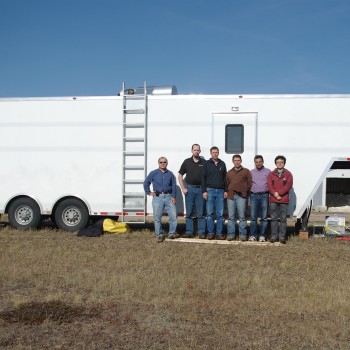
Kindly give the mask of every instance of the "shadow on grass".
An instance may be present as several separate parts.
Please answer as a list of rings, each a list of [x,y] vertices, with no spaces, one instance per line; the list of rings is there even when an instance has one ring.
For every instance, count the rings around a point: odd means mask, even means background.
[[[87,309],[81,306],[73,306],[58,300],[45,302],[30,302],[21,304],[15,308],[10,310],[4,311],[0,313],[0,318],[7,323],[21,323],[29,325],[40,324],[46,321],[53,321],[59,323],[71,323],[77,318],[86,317],[90,318],[99,316],[99,311],[92,309]]]

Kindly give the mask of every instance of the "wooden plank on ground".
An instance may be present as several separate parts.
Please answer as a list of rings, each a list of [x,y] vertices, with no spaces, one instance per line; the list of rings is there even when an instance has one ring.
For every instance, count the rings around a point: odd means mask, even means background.
[[[200,239],[196,238],[188,238],[168,239],[168,238],[164,241],[170,242],[191,243],[195,243],[214,244],[235,245],[239,245],[260,246],[284,246],[284,244],[281,244],[277,242],[276,243],[252,241],[238,241],[216,240]]]

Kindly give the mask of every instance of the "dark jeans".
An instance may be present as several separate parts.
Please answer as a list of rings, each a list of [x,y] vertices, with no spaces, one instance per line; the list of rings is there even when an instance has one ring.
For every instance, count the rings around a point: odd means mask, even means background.
[[[188,185],[187,189],[188,191],[185,197],[186,211],[186,234],[194,235],[193,214],[195,206],[196,210],[198,219],[198,234],[201,235],[205,234],[206,224],[206,219],[203,214],[204,214],[204,201],[201,188],[198,188]]]
[[[270,206],[271,216],[271,240],[277,240],[278,236],[279,237],[279,241],[285,241],[286,239],[287,215],[288,204],[273,203],[272,202]]]
[[[269,199],[269,193],[257,194],[251,193],[250,198],[250,213],[251,217],[250,228],[250,236],[257,238],[258,234],[257,225],[257,220],[259,216],[261,218],[260,227],[260,236],[265,238],[266,234],[267,224],[268,224],[267,219],[267,215]]]
[[[217,222],[216,229],[216,234],[222,234],[223,230],[223,226],[224,220],[223,216],[224,204],[224,190],[222,189],[211,188],[207,188],[208,197],[206,205],[207,213],[207,229],[209,234],[215,234],[214,227],[214,211],[216,208],[216,218]]]

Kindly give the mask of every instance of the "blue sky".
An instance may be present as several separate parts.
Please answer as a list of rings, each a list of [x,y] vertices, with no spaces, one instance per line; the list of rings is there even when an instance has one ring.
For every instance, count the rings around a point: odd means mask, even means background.
[[[350,93],[350,0],[342,0],[134,0],[130,1],[110,0],[0,0],[0,97],[96,95],[115,95],[120,89],[124,80],[129,87],[140,86],[145,80],[150,85],[176,85],[179,93],[204,93],[208,94],[239,93]]]

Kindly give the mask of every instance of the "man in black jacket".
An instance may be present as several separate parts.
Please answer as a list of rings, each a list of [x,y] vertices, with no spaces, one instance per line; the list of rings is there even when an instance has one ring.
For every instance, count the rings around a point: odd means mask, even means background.
[[[224,200],[227,196],[226,187],[226,175],[227,171],[225,163],[219,159],[219,148],[214,146],[210,150],[211,158],[206,162],[202,172],[202,184],[201,182],[203,197],[206,200],[208,239],[211,240],[215,238],[214,221],[214,207],[216,210],[216,218],[217,222],[216,229],[216,239],[224,239],[223,232],[223,226],[224,220],[223,216],[224,204]]]

